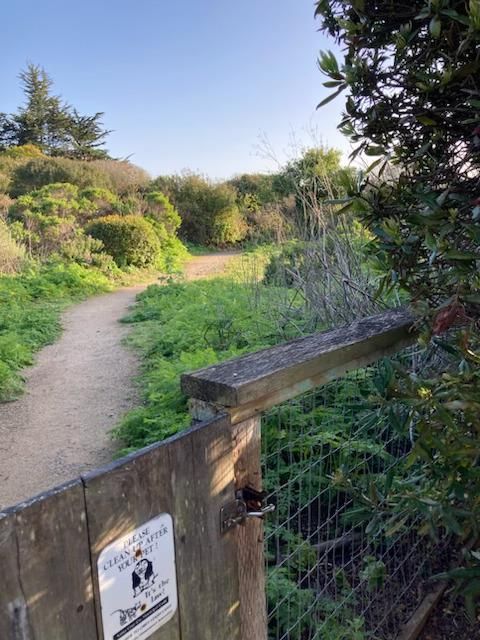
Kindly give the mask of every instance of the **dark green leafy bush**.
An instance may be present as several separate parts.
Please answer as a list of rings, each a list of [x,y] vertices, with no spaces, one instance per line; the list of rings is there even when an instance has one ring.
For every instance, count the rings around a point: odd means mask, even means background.
[[[330,51],[320,55],[319,66],[328,79],[325,86],[334,90],[321,104],[346,91],[347,97],[340,129],[357,145],[352,156],[363,154],[373,159],[363,182],[344,207],[359,213],[365,225],[376,236],[371,248],[384,275],[383,288],[406,290],[419,317],[421,346],[429,345],[437,355],[436,365],[414,373],[400,372],[392,382],[389,396],[393,413],[409,408],[407,427],[417,438],[412,457],[422,463],[422,483],[408,502],[392,491],[388,503],[420,514],[424,522],[423,530],[445,529],[464,539],[477,536],[480,517],[480,467],[478,463],[478,435],[480,431],[480,195],[479,186],[480,164],[480,1],[419,0],[399,5],[388,0],[378,2],[323,0],[317,2],[317,12],[324,30],[334,37],[346,56],[341,64]],[[430,507],[415,498],[421,490]]]
[[[123,216],[115,215],[97,219],[87,227],[87,233],[92,237],[102,242],[106,252],[113,257],[118,266],[123,267],[127,266],[146,267],[155,265],[160,256],[161,248],[160,242],[152,225],[145,219],[140,216],[130,215]]]
[[[247,234],[247,226],[237,204],[237,194],[234,188],[226,184],[215,184],[200,176],[193,174],[187,174],[179,176],[160,177],[152,183],[152,188],[159,189],[168,196],[180,214],[181,219],[180,236],[187,241],[203,245],[221,245],[237,243],[244,239]]]
[[[11,179],[10,193],[15,197],[25,194],[53,183],[69,183],[78,187],[84,187],[92,185],[103,187],[108,187],[108,181],[94,169],[91,163],[81,162],[63,158],[54,158],[43,157],[33,159],[19,165],[13,172]]]
[[[145,194],[144,199],[145,215],[153,224],[162,226],[169,235],[174,234],[179,228],[182,222],[179,214],[166,195],[158,191],[152,191]]]

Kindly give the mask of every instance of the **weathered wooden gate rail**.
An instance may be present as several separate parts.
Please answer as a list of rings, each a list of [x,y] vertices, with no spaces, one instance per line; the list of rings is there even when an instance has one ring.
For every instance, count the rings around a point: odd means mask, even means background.
[[[204,415],[202,402],[206,402],[207,413],[216,405],[220,411],[229,413],[234,424],[246,418],[258,415],[270,407],[290,399],[340,376],[349,370],[359,368],[397,351],[411,343],[415,339],[412,330],[413,318],[408,311],[398,309],[357,321],[347,327],[305,337],[194,372],[182,376],[181,385],[185,394],[197,401],[192,403],[192,412]]]
[[[181,377],[183,391],[192,398],[193,417],[209,418],[185,432],[135,453],[103,469],[93,472],[44,494],[0,512],[0,640],[82,640],[103,639],[97,569],[97,560],[104,547],[163,512],[173,516],[179,606],[174,618],[150,636],[153,640],[264,640],[266,633],[262,532],[262,521],[253,519],[227,533],[220,534],[219,517],[221,508],[235,497],[235,491],[246,486],[261,489],[260,446],[260,415],[263,410],[334,378],[352,368],[363,366],[412,342],[412,317],[400,309],[356,322],[349,327],[300,339]]]

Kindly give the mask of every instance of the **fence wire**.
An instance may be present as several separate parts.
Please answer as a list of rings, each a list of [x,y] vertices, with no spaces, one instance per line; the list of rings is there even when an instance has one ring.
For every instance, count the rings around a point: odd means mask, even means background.
[[[387,494],[390,486],[405,478],[407,457],[412,447],[413,434],[403,429],[382,406],[381,399],[391,373],[387,360],[373,366],[347,374],[342,378],[277,407],[264,416],[262,423],[264,479],[268,502],[276,505],[276,512],[268,517],[265,526],[265,545],[269,640],[340,640],[393,639],[424,597],[424,580],[435,573],[446,541],[433,543],[429,537],[418,533],[418,522],[408,517],[386,530],[382,518],[382,486]]]

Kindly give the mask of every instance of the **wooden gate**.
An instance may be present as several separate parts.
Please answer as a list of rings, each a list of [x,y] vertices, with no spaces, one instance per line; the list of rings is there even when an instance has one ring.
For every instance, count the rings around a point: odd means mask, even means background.
[[[107,546],[160,514],[167,513],[173,516],[178,599],[178,609],[173,617],[149,637],[155,640],[226,640],[259,636],[243,635],[241,620],[250,618],[240,604],[240,584],[254,597],[256,611],[264,611],[262,563],[257,562],[262,551],[261,527],[256,521],[222,534],[220,530],[220,513],[222,506],[235,499],[235,486],[247,482],[252,485],[259,481],[259,434],[251,422],[233,431],[228,416],[221,416],[166,441],[152,446],[113,464],[0,513],[0,639],[5,640],[88,640],[104,638],[97,564],[98,556]]]
[[[260,417],[266,409],[335,378],[349,369],[365,365],[412,342],[412,318],[400,309],[362,320],[346,328],[307,337],[184,376],[181,387],[191,399],[193,417],[202,421],[188,431],[0,513],[0,640],[163,640],[265,640],[267,634],[262,519],[245,517],[243,526],[221,527],[221,511],[232,507],[234,521],[237,492],[245,488],[261,492]],[[127,611],[119,633],[105,633],[102,618],[102,594],[107,586],[99,581],[98,561],[103,551],[163,513],[173,518],[173,533],[178,605],[173,616],[151,632],[139,633],[134,627],[141,614],[135,608],[130,625]]]

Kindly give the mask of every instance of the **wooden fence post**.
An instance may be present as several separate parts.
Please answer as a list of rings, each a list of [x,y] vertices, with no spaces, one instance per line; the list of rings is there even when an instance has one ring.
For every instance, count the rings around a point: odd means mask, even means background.
[[[238,569],[240,624],[240,640],[267,640],[267,621],[264,558],[264,531],[263,520],[259,518],[248,518],[246,522],[236,527],[235,532],[237,565]],[[261,417],[255,416],[231,426],[233,445],[233,463],[236,491],[249,487],[258,491],[262,491],[261,448]],[[222,408],[192,399],[190,403],[190,409],[193,420],[204,420],[218,415]]]
[[[265,590],[264,528],[262,519],[250,518],[241,526],[237,527],[237,555],[239,578],[241,633],[241,640],[267,640],[267,620]],[[237,489],[248,487],[260,491],[262,487],[261,458],[261,418],[254,417],[233,426],[235,485]]]

